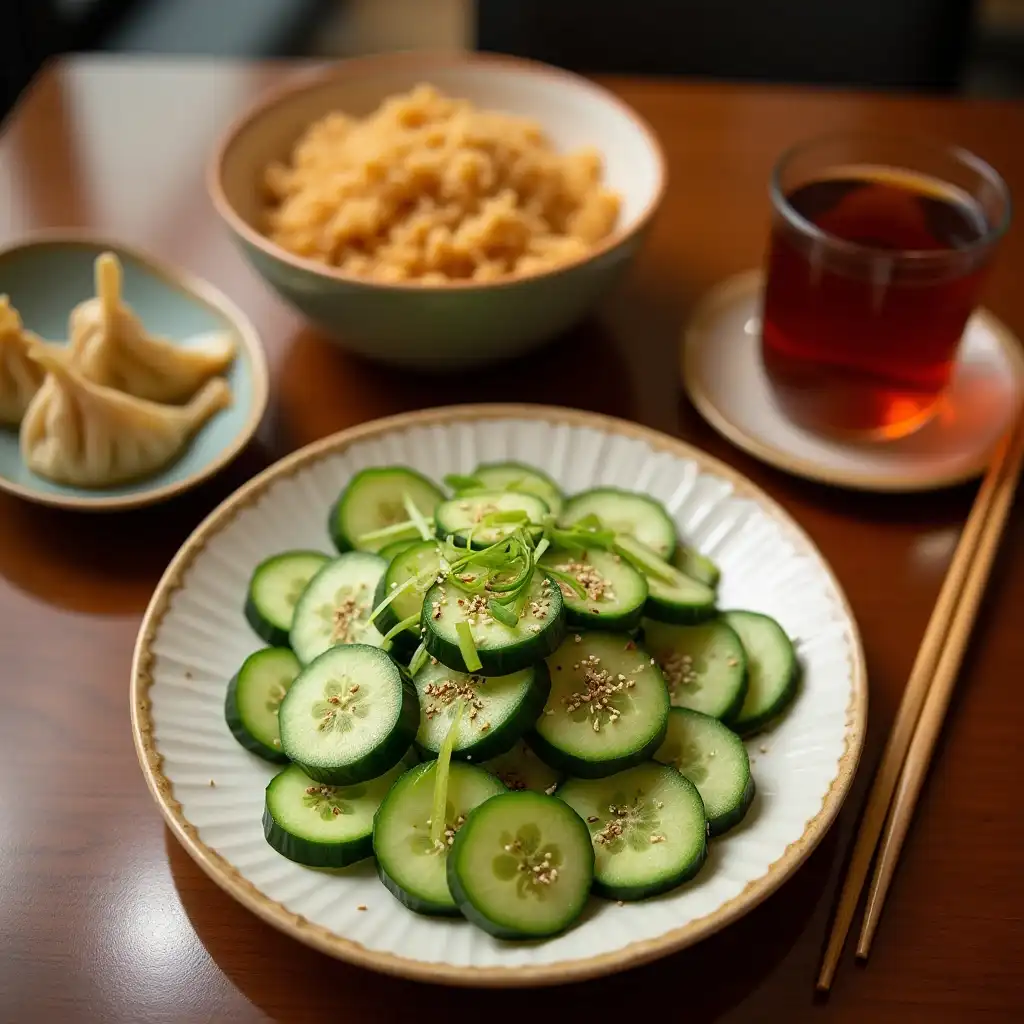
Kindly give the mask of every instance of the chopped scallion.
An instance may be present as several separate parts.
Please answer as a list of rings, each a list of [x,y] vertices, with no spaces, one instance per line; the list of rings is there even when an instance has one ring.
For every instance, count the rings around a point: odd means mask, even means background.
[[[463,620],[456,624],[459,650],[468,672],[478,672],[482,667],[469,624]]]
[[[431,814],[430,833],[431,840],[435,849],[443,849],[443,838],[446,825],[445,814],[447,806],[447,794],[451,757],[458,733],[461,716],[465,700],[460,696],[454,703],[452,721],[438,754],[434,776],[434,784]]]

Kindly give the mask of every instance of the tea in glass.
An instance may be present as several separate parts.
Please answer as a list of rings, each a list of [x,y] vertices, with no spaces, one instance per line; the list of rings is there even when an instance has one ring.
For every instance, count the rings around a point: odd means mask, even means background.
[[[762,352],[765,368],[780,405],[789,417],[814,431],[871,438],[894,438],[913,432],[930,418],[950,383],[961,335],[978,300],[996,242],[1008,225],[1010,205],[1006,186],[991,167],[967,153],[910,141],[849,136],[820,140],[794,149],[780,161],[772,180],[773,220],[762,323]]]

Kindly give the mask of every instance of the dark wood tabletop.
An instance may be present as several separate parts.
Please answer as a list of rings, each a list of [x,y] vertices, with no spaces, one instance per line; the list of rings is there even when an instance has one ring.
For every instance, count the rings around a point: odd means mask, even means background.
[[[0,627],[3,674],[0,724],[0,1022],[407,1021],[439,1011],[452,1020],[523,1021],[659,1013],[679,1020],[889,1022],[1024,1021],[1024,818],[1020,798],[1024,646],[1024,520],[1013,518],[868,966],[855,967],[850,949],[829,999],[815,999],[812,988],[836,884],[855,818],[973,494],[973,486],[915,497],[857,495],[794,479],[759,464],[718,438],[686,403],[676,370],[680,329],[695,301],[712,283],[761,261],[768,224],[767,176],[783,146],[829,128],[923,131],[966,146],[995,164],[1018,196],[1024,195],[1024,105],[621,79],[608,84],[652,123],[668,154],[670,181],[663,208],[633,274],[596,319],[556,343],[544,358],[567,364],[586,356],[596,385],[585,395],[563,393],[564,374],[536,375],[530,362],[431,383],[369,365],[343,354],[280,303],[245,264],[215,216],[204,187],[204,167],[225,124],[263,90],[290,72],[287,66],[81,58],[46,70],[25,96],[0,136],[0,244],[42,227],[81,227],[132,244],[210,279],[245,309],[262,333],[271,366],[272,401],[256,441],[218,478],[160,508],[111,516],[61,512],[0,495]],[[463,401],[523,400],[577,405],[629,418],[691,441],[743,471],[781,502],[818,543],[849,595],[863,634],[870,677],[870,737],[857,784],[836,826],[798,874],[752,914],[699,946],[633,972],[565,988],[484,995],[382,978],[321,956],[276,932],[236,904],[202,873],[167,831],[142,779],[130,734],[127,682],[136,630],[159,573],[198,521],[253,472],[299,445],[382,414]],[[1017,332],[1024,332],[1024,232],[1005,241],[985,302]]]

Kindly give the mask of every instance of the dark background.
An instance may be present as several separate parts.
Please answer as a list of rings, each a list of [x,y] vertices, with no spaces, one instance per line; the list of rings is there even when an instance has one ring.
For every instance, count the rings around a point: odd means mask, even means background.
[[[94,51],[236,57],[338,56],[410,47],[463,45],[530,56],[584,72],[608,72],[784,82],[997,96],[1024,95],[1024,0],[567,0],[8,0],[0,40],[0,117],[5,113],[45,59],[64,52]]]

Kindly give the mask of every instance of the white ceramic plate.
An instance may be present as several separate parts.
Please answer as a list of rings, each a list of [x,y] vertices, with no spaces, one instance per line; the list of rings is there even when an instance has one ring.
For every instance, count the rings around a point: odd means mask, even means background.
[[[760,353],[760,322],[763,280],[761,272],[751,271],[727,280],[710,291],[690,317],[681,349],[682,381],[696,407],[713,428],[733,443],[761,460],[796,475],[854,489],[896,492],[922,491],[959,484],[983,473],[997,444],[1012,423],[1024,393],[1024,361],[1017,338],[989,311],[979,309],[967,323],[950,389],[936,415],[915,433],[894,441],[857,443],[818,437],[790,421],[778,407],[763,369]]]
[[[468,406],[409,414],[357,427],[303,449],[257,476],[207,518],[170,564],[151,601],[136,646],[132,679],[132,717],[135,740],[147,781],[173,832],[214,881],[261,917],[313,947],[358,964],[406,976],[463,985],[511,985],[565,982],[628,967],[691,944],[745,913],[778,887],[809,854],[833,820],[852,781],[864,734],[867,700],[863,655],[854,621],[839,585],[810,540],[774,502],[729,468],[680,442],[633,424],[587,413],[531,406]],[[354,472],[372,464],[406,463],[437,479],[447,472],[468,472],[478,460],[507,458],[534,463],[549,472],[569,492],[605,483],[648,492],[665,502],[684,535],[719,562],[722,570],[721,605],[769,612],[796,639],[805,672],[802,690],[790,712],[774,730],[751,741],[758,796],[744,824],[712,845],[708,863],[695,881],[666,896],[621,907],[594,898],[580,923],[564,935],[542,943],[503,944],[461,920],[424,918],[407,911],[378,883],[370,861],[337,875],[304,868],[281,857],[266,844],[260,827],[264,788],[276,770],[239,747],[225,725],[222,708],[227,681],[246,655],[260,646],[241,614],[249,573],[259,560],[283,548],[330,547],[326,529],[328,506]]]

